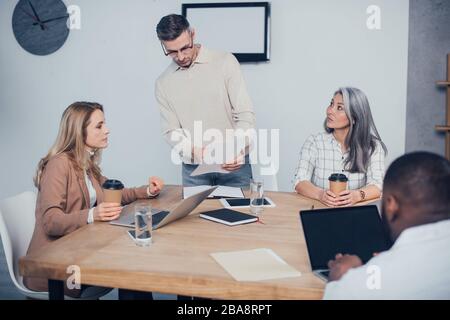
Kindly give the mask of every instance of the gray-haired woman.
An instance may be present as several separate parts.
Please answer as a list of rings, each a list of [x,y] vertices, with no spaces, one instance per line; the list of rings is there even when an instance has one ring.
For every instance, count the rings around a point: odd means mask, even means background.
[[[387,150],[379,135],[373,120],[367,97],[362,91],[356,88],[344,87],[336,91],[326,111],[327,117],[324,124],[325,132],[309,136],[301,149],[299,163],[294,178],[294,187],[297,193],[320,201],[328,206],[349,206],[359,202],[374,199],[381,196],[382,184],[385,168],[384,161]],[[329,176],[334,173],[341,173],[346,175],[348,179],[348,188],[336,195],[329,190]]]

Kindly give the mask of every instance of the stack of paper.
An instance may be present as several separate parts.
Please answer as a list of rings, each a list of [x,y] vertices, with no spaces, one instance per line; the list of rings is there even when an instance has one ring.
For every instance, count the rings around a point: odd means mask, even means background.
[[[219,197],[226,198],[244,198],[244,196],[243,192],[241,188],[224,186],[218,186],[218,188],[207,197],[210,198]],[[183,197],[184,199],[193,195],[199,193],[208,189],[212,187],[211,186],[205,185],[200,185],[202,186],[184,187],[183,188]]]
[[[271,249],[263,248],[258,249],[230,252],[211,253],[211,255],[236,281],[257,281],[301,276],[301,273],[289,265],[275,253]]]

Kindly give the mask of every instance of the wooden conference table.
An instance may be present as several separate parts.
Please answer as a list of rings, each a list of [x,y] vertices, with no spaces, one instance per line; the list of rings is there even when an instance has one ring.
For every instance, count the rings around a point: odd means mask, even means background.
[[[300,210],[325,207],[320,202],[293,193],[281,192],[265,192],[266,196],[270,197],[276,204],[276,208],[265,208],[261,216],[262,223],[254,223],[232,227],[199,218],[200,212],[223,207],[217,199],[209,199],[202,202],[189,216],[153,231],[153,244],[149,247],[137,247],[127,234],[127,228],[101,223],[87,225],[66,236],[55,241],[34,254],[20,258],[20,272],[22,276],[49,278],[50,298],[63,298],[63,281],[68,278],[67,268],[72,265],[80,266],[82,284],[201,297],[224,299],[321,299],[325,283],[312,274],[299,215]],[[299,277],[253,282],[237,282],[211,257],[209,253],[253,249],[258,248],[269,248],[303,274]],[[157,198],[149,200],[153,208],[168,209],[175,206],[182,198],[182,186],[167,186]],[[131,212],[132,206],[125,206],[123,214]],[[236,209],[247,213],[249,209]]]

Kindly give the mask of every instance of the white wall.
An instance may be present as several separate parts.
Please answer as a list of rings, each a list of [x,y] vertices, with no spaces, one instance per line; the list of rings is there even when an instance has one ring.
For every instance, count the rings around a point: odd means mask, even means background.
[[[180,169],[170,163],[170,150],[160,135],[159,116],[153,93],[154,81],[169,62],[162,54],[154,29],[161,16],[174,12],[181,13],[181,1],[115,0],[65,0],[65,4],[78,4],[81,9],[82,28],[71,32],[65,45],[55,53],[44,57],[34,56],[24,51],[17,43],[12,33],[11,18],[16,0],[1,0],[0,5],[0,138],[1,159],[0,172],[0,199],[32,187],[32,176],[39,158],[45,154],[56,136],[60,115],[67,105],[77,100],[97,101],[104,105],[108,124],[111,130],[110,147],[105,151],[102,166],[106,176],[119,178],[129,185],[145,183],[147,176],[157,174],[163,177],[167,183],[181,183]],[[326,106],[336,88],[345,85],[357,86],[368,94],[377,126],[389,149],[388,162],[404,152],[407,61],[408,17],[408,0],[273,0],[272,5],[271,62],[242,66],[255,107],[258,128],[279,128],[281,141],[279,183],[281,190],[289,190],[300,147],[308,135],[321,130]],[[370,32],[366,27],[366,9],[371,3],[381,6],[382,30]],[[200,34],[209,30],[196,30]]]

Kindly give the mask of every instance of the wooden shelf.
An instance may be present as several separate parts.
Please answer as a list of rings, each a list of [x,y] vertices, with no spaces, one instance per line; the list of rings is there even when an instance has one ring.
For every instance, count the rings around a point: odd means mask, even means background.
[[[438,125],[436,125],[435,128],[436,131],[445,132],[449,132],[450,130],[450,126]]]
[[[436,125],[435,128],[436,131],[445,133],[445,157],[450,161],[450,52],[447,55],[447,80],[436,81],[436,86],[446,87],[446,108],[445,125]]]

